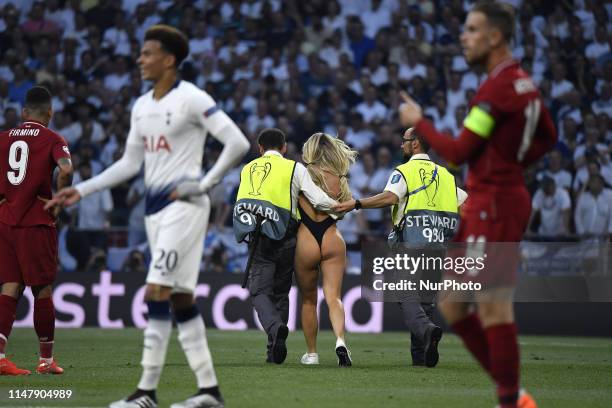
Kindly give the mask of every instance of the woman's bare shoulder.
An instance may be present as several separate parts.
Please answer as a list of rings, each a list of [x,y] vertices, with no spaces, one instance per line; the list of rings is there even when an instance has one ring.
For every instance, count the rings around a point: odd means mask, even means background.
[[[324,170],[323,172],[325,179],[325,181],[329,190],[329,194],[331,197],[335,199],[339,196],[340,192],[340,177],[329,172]]]

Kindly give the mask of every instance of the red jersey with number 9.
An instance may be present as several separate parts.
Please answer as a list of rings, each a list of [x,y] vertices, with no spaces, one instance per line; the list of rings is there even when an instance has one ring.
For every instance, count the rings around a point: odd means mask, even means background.
[[[50,213],[44,210],[44,199],[50,199],[52,195],[52,186],[53,172],[57,162],[61,158],[70,158],[70,153],[66,141],[59,135],[38,122],[26,121],[21,126],[0,133],[0,193],[3,197],[0,206],[0,222],[9,225],[22,227],[40,225],[54,226],[55,222]]]

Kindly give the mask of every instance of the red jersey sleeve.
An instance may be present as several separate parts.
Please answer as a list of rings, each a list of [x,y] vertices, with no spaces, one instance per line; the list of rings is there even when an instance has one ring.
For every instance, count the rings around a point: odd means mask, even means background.
[[[58,135],[55,135],[51,149],[51,153],[53,158],[56,163],[62,158],[66,158],[70,159],[71,155],[69,150],[68,145],[64,138]]]
[[[454,139],[438,132],[430,121],[426,119],[422,119],[415,125],[415,132],[422,136],[439,155],[447,161],[453,164],[458,165],[463,163],[470,159],[473,155],[480,151],[481,147],[486,143],[486,141],[468,129],[463,128],[458,138]]]
[[[488,82],[483,85],[470,103],[470,110],[464,121],[461,133],[454,139],[437,132],[432,123],[424,119],[415,125],[415,130],[418,134],[422,135],[435,151],[446,160],[456,165],[464,163],[482,150],[483,146],[488,142],[492,135],[496,124],[501,118],[503,114],[503,109],[500,102],[504,102],[504,96],[492,91],[493,87]]]
[[[547,152],[553,148],[557,141],[557,132],[548,109],[543,106],[532,144],[526,153],[521,163],[527,166],[533,163],[542,157]]]

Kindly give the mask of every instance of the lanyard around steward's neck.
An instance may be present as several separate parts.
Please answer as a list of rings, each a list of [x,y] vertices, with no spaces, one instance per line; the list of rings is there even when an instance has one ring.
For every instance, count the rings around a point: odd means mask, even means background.
[[[435,180],[437,176],[438,171],[438,167],[436,164],[434,171],[432,175],[431,181],[426,185],[425,184],[416,189],[412,191],[408,192],[408,196],[413,195],[425,189],[431,185]]]

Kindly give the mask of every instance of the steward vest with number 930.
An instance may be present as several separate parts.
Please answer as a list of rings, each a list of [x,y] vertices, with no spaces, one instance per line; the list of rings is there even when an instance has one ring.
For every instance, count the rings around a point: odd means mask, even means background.
[[[238,242],[242,242],[248,234],[256,230],[258,219],[261,223],[261,233],[271,239],[278,240],[284,238],[291,218],[292,209],[291,185],[296,162],[276,155],[267,155],[256,159],[245,165],[241,172],[239,189],[237,195],[237,200],[233,210],[233,228],[235,236]]]
[[[412,244],[445,243],[453,236],[458,224],[458,207],[456,187],[454,178],[447,169],[429,160],[413,159],[401,165],[396,168],[406,180],[408,195],[403,217],[395,226],[389,237],[390,242],[404,242]],[[396,220],[395,216],[400,207],[395,204],[392,208],[392,219]]]

